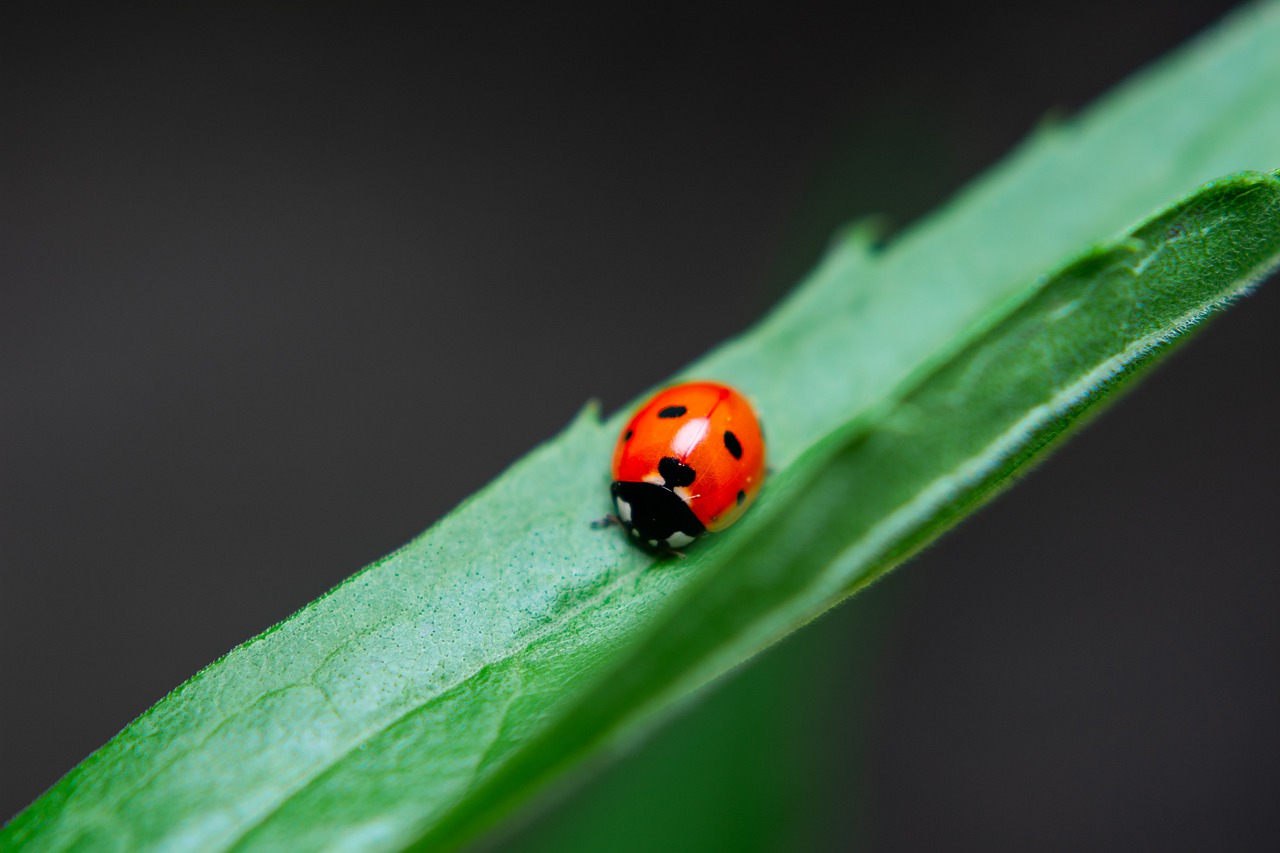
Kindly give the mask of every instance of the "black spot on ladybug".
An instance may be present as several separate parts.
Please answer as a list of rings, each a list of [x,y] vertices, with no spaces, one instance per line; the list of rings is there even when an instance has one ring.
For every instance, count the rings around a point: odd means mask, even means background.
[[[736,500],[738,505],[742,505],[746,498],[745,492],[742,489],[737,492]]]
[[[692,467],[672,457],[663,457],[658,464],[659,474],[663,477],[666,488],[670,489],[690,485],[695,481],[696,473]]]
[[[687,407],[678,405],[676,406],[668,406],[659,411],[657,415],[658,418],[667,419],[679,418],[687,413]]]
[[[740,442],[731,430],[724,433],[724,442],[726,447],[735,459],[741,459],[743,451]]]
[[[628,429],[624,436],[624,441],[630,440],[633,436],[633,430]]]

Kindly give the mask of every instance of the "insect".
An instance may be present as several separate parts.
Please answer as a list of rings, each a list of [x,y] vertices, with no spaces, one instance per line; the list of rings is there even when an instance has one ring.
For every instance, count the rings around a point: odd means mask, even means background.
[[[661,390],[641,407],[624,428],[616,444],[612,462],[612,491],[617,521],[638,544],[667,552],[686,546],[705,533],[719,531],[733,524],[753,501],[765,476],[765,445],[758,418],[744,395],[727,386],[712,382],[691,382]]]

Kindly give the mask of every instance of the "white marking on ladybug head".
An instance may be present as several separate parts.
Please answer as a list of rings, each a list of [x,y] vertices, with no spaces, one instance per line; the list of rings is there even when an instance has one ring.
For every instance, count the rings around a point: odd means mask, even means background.
[[[665,486],[665,479],[659,474],[655,472],[647,475],[641,479],[643,482],[661,486]]]
[[[628,529],[630,529],[630,534],[633,536],[639,537],[639,532],[636,528],[632,527]]]
[[[677,549],[685,546],[693,542],[694,538],[678,530],[666,539],[666,544],[668,548]]]
[[[703,440],[710,430],[710,420],[705,417],[691,419],[681,426],[671,443],[672,454],[681,459],[688,457]]]
[[[615,504],[618,516],[622,522],[629,524],[632,520],[632,508],[630,503],[620,497],[615,497]]]
[[[652,547],[657,547],[659,543],[659,541],[655,539],[650,539],[648,544]]]

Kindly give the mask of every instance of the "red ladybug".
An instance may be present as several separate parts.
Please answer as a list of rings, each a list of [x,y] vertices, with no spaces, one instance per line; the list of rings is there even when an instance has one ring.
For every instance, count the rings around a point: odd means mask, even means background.
[[[612,463],[612,493],[619,522],[639,543],[662,550],[680,549],[708,531],[720,531],[735,522],[755,498],[765,475],[765,447],[759,421],[748,401],[737,390],[714,382],[691,382],[660,391],[638,410],[623,430],[616,445]]]

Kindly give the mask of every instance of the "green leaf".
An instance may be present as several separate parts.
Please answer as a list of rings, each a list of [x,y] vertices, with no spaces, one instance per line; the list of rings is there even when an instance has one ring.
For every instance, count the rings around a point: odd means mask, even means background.
[[[605,770],[566,802],[547,811],[495,849],[523,853],[563,853],[607,850],[611,853],[808,850],[820,848],[833,790],[860,812],[858,790],[850,797],[850,779],[833,789],[830,778],[840,773],[836,765],[861,751],[851,743],[833,752],[828,716],[838,693],[841,726],[858,733],[871,716],[871,694],[855,688],[862,685],[870,689],[905,587],[901,584],[878,584],[874,594],[855,596],[837,613],[787,637],[726,678],[697,705],[675,719],[639,749]],[[847,820],[840,823],[842,846],[859,850],[864,820]],[[833,679],[831,663],[839,657],[839,677]]]
[[[200,672],[74,770],[0,833],[4,848],[448,848],[469,840],[566,771],[626,747],[700,687],[882,574],[970,510],[1193,324],[1256,281],[1280,259],[1280,178],[1256,171],[1219,179],[1139,223],[1147,212],[1222,173],[1280,165],[1280,8],[1272,4],[1239,16],[1208,40],[1135,80],[1077,122],[1047,129],[947,207],[877,254],[864,230],[844,236],[804,286],[759,326],[684,372],[729,381],[753,396],[767,425],[774,474],[758,503],[738,526],[693,548],[687,560],[656,560],[588,524],[607,510],[607,459],[622,415],[600,424],[594,407],[425,534]]]

